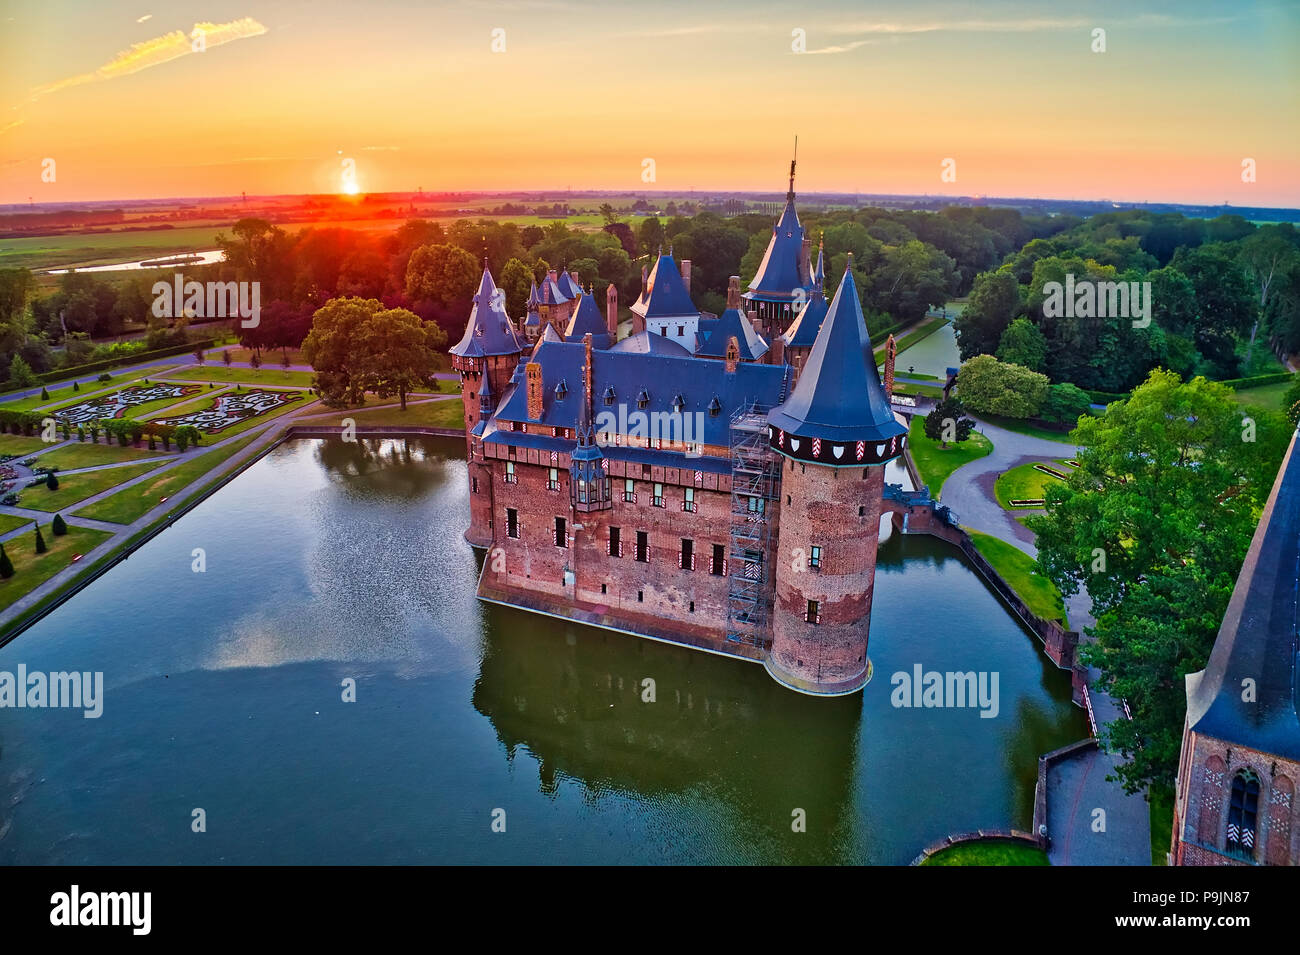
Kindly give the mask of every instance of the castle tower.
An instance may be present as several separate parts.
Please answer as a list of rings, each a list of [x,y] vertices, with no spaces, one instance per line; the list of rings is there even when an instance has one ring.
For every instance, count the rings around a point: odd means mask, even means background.
[[[789,188],[783,213],[775,224],[763,260],[743,297],[746,302],[746,309],[756,312],[760,321],[761,332],[769,342],[784,333],[792,320],[799,304],[808,300],[814,285],[809,257],[810,247],[794,206],[795,160],[791,160]]]
[[[819,242],[819,256],[812,275],[812,288],[810,296],[784,334],[773,341],[779,342],[786,362],[794,368],[796,381],[813,346],[829,308],[824,296],[824,253],[823,244]]]
[[[852,273],[847,268],[791,396],[768,415],[770,447],[783,459],[782,504],[777,546],[771,650],[764,666],[781,684],[812,695],[845,695],[861,689],[872,676],[867,652],[885,464],[902,454],[906,429],[896,421],[881,385]]]
[[[637,330],[636,319],[640,319],[641,329],[677,342],[692,353],[696,352],[700,316],[690,297],[687,286],[669,249],[667,255],[660,251],[653,269],[649,274],[642,294],[631,307],[634,318],[634,334]]]
[[[484,428],[495,406],[495,396],[503,394],[526,347],[506,313],[504,292],[497,288],[485,262],[482,278],[463,337],[450,351],[453,366],[461,375],[461,395],[465,418],[471,501],[471,522],[464,536],[475,547],[489,547],[492,540],[489,524],[492,511],[492,475],[483,457],[482,438]]]

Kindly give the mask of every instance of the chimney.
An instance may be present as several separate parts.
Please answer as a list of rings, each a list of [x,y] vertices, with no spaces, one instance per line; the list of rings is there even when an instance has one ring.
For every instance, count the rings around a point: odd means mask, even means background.
[[[548,269],[547,276],[551,281],[555,281],[558,277],[557,270],[553,269]]]
[[[527,413],[530,420],[541,420],[543,413],[542,378],[542,369],[540,363],[530,361],[526,366],[527,406]]]
[[[728,341],[725,352],[726,372],[730,374],[735,372],[740,353],[738,340],[736,336],[731,336]]]
[[[647,267],[643,264],[641,272],[641,297],[645,298],[648,281],[648,272]]]
[[[741,306],[740,289],[740,279],[738,275],[732,275],[729,279],[727,292],[726,305],[726,309],[739,309]]]
[[[577,285],[581,290],[581,285],[579,277],[579,274],[577,270],[570,270],[570,277],[575,285]]]
[[[811,261],[810,257],[811,243],[810,238],[806,233],[801,244],[801,251],[799,263],[799,268],[801,279],[805,284],[811,282]]]
[[[612,342],[617,340],[618,320],[618,294],[616,286],[611,282],[607,289],[607,328]]]
[[[690,260],[683,260],[681,264],[681,272],[686,292],[689,294],[691,290],[691,282],[692,264]]]
[[[897,351],[897,344],[892,334],[887,337],[885,348],[886,359],[885,364],[884,390],[887,397],[892,398],[894,385],[895,364]]]
[[[768,363],[775,365],[780,365],[785,363],[785,343],[783,337],[777,336],[772,342],[767,355]]]

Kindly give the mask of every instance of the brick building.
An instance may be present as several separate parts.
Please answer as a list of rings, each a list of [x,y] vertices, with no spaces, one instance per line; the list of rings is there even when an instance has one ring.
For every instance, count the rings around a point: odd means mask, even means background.
[[[905,428],[896,421],[880,381],[853,277],[847,270],[832,302],[808,318],[806,359],[795,369],[759,332],[756,311],[743,312],[738,279],[733,278],[724,315],[703,319],[691,303],[687,285],[670,251],[659,256],[634,307],[634,335],[616,341],[616,299],[609,297],[603,324],[592,291],[578,292],[563,324],[546,307],[551,281],[538,292],[536,341],[530,346],[516,333],[486,268],[463,339],[450,350],[462,378],[470,477],[470,543],[487,550],[479,588],[481,598],[647,637],[758,660],[785,686],[821,696],[855,692],[871,677],[866,648],[886,463],[903,452]],[[806,243],[792,250],[806,257]]]
[[[1186,676],[1187,710],[1176,790],[1171,861],[1178,865],[1296,865],[1300,860],[1300,837],[1295,796],[1300,773],[1300,718],[1297,713],[1297,600],[1300,595],[1300,461],[1294,436],[1251,543],[1205,670]]]

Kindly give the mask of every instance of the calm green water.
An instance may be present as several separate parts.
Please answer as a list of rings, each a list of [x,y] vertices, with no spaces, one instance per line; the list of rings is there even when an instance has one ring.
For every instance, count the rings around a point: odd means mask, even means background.
[[[103,715],[97,721],[70,710],[0,709],[0,863],[838,862],[905,863],[932,838],[980,826],[1029,826],[1037,756],[1085,733],[1083,714],[1068,703],[1068,684],[950,547],[924,537],[892,538],[882,545],[872,633],[876,677],[863,695],[837,700],[809,699],[778,687],[759,666],[574,626],[476,601],[476,557],[461,538],[467,505],[461,442],[301,442],[284,445],[0,652],[0,670],[103,670],[106,686]],[[985,720],[973,709],[894,709],[888,675],[916,664],[930,669],[999,671],[1002,712]],[[646,677],[656,681],[657,703],[642,703],[638,687]],[[342,703],[340,682],[357,681],[357,703]],[[190,831],[195,807],[206,811],[207,832]],[[794,809],[806,811],[807,832],[790,831]],[[206,550],[206,573],[191,571],[195,547]],[[505,809],[506,832],[490,831],[493,810]]]
[[[960,357],[953,324],[950,322],[899,354],[897,359],[896,374],[907,376],[910,369],[914,369],[915,373],[935,376],[942,380],[945,376],[947,367],[960,367]]]

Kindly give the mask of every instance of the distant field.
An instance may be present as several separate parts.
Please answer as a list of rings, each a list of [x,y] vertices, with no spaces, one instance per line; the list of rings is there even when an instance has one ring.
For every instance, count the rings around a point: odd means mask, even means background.
[[[215,248],[215,236],[224,229],[209,227],[162,230],[94,233],[5,239],[0,245],[0,267],[24,267],[34,270],[102,265],[126,262],[168,254]]]

